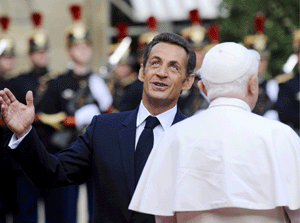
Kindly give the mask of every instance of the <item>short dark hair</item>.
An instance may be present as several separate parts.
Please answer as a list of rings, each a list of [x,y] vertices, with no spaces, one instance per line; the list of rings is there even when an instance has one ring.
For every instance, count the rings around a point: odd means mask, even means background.
[[[157,35],[153,38],[153,39],[146,47],[143,56],[143,66],[145,67],[151,51],[154,45],[161,42],[173,44],[177,45],[185,49],[186,53],[187,53],[186,70],[186,76],[188,76],[193,73],[196,65],[196,55],[194,50],[188,42],[188,41],[181,36],[177,34],[173,33],[162,33]]]

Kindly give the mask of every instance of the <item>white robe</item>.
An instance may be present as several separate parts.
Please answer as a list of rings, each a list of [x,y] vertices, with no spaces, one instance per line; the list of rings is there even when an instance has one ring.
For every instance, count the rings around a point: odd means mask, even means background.
[[[166,131],[152,151],[147,162],[129,207],[132,210],[162,216],[172,216],[175,212],[206,211],[223,208],[238,208],[256,210],[268,210],[283,207],[292,210],[294,215],[300,218],[300,138],[290,127],[277,121],[267,119],[255,114],[251,113],[250,108],[244,101],[232,98],[218,98],[211,103],[208,109],[198,114],[176,124]]]

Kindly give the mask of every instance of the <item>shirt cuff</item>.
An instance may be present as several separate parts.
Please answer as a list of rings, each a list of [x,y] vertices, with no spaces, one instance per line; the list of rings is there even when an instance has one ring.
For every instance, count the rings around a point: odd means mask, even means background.
[[[22,141],[28,134],[31,130],[32,129],[32,125],[30,128],[30,129],[25,135],[18,139],[17,138],[15,134],[13,134],[12,138],[11,138],[9,143],[8,146],[12,149],[14,149],[18,147],[18,146]]]

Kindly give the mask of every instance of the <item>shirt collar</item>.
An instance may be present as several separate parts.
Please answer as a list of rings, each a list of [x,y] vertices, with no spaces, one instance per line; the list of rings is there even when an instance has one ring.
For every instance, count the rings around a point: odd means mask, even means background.
[[[175,116],[177,112],[177,103],[174,107],[156,116],[160,122],[161,125],[164,131],[169,128],[172,124],[174,120]],[[151,113],[147,110],[143,104],[143,101],[141,101],[138,112],[137,117],[136,127],[139,127],[146,119]]]
[[[251,109],[249,105],[244,101],[240,99],[234,98],[224,97],[220,97],[215,99],[210,103],[209,108],[219,106],[231,106],[240,108],[245,110],[251,112]]]

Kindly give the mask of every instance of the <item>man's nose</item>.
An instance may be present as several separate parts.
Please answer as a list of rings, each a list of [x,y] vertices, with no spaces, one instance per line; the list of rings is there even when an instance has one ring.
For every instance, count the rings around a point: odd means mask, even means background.
[[[160,66],[156,73],[158,76],[162,77],[166,77],[167,75],[167,67],[165,66]]]

